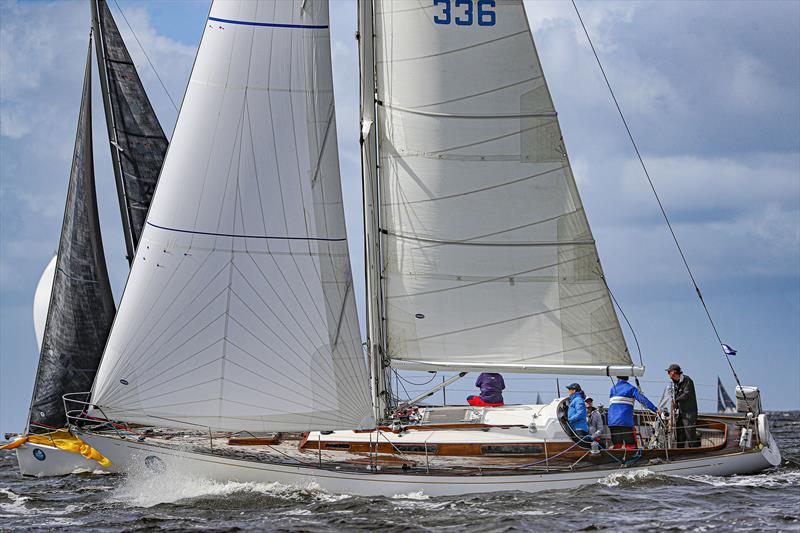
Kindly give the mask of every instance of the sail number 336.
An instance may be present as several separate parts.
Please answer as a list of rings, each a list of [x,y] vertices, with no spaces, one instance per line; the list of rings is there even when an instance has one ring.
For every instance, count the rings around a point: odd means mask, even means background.
[[[454,23],[460,26],[470,26],[476,23],[480,26],[493,26],[496,22],[496,14],[494,10],[496,4],[495,0],[434,0],[433,3],[435,10],[433,19],[436,24],[447,25]]]

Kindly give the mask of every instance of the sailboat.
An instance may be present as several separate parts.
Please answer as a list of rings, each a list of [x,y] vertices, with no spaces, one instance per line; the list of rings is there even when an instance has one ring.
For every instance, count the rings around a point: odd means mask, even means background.
[[[62,396],[66,393],[91,387],[116,311],[107,271],[98,216],[92,146],[91,83],[92,39],[96,46],[101,85],[128,258],[132,258],[167,147],[167,140],[151,106],[131,59],[105,0],[92,0],[93,29],[86,61],[82,96],[68,192],[58,251],[42,274],[34,296],[34,324],[40,356],[32,397],[27,428],[10,446],[15,448],[21,473],[26,476],[64,475],[79,470],[93,471],[104,468],[95,461],[73,452],[82,445],[63,429],[67,422]]]
[[[717,412],[722,413],[735,413],[737,410],[736,404],[731,398],[724,387],[719,376],[717,376],[718,380],[717,387]]]
[[[68,414],[80,437],[112,461],[112,472],[183,473],[218,480],[277,482],[361,495],[390,495],[421,491],[431,495],[568,488],[592,483],[623,468],[679,475],[752,473],[778,464],[781,458],[764,414],[754,407],[736,415],[704,416],[699,419],[700,448],[675,448],[657,418],[637,413],[639,450],[607,450],[597,441],[586,449],[565,424],[563,397],[546,404],[495,407],[425,406],[396,402],[388,372],[398,370],[642,376],[645,368],[632,362],[610,297],[521,1],[405,2],[394,0],[367,0],[359,2],[359,49],[361,73],[361,134],[367,294],[367,341],[361,345],[345,227],[338,161],[327,1],[219,0],[212,4],[183,104],[121,303],[88,402],[67,394]]]

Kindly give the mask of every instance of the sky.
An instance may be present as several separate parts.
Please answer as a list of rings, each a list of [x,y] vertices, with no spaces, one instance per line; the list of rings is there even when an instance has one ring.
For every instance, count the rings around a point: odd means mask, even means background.
[[[583,2],[577,3],[723,340],[740,352],[732,359],[743,384],[760,386],[765,409],[800,409],[800,1],[759,2]],[[714,411],[717,375],[732,393],[734,380],[676,251],[570,2],[531,1],[526,8],[573,167],[609,284],[633,327],[648,371],[643,381],[645,393],[656,400],[662,392],[667,364],[678,361],[697,384],[701,410]],[[23,430],[38,357],[32,321],[32,298],[38,279],[56,249],[65,200],[90,22],[88,1],[0,1],[0,433]],[[110,0],[111,7],[168,137],[178,114],[171,101],[180,104],[209,7],[209,0]],[[358,72],[355,1],[331,0],[331,32],[340,160],[352,262],[362,322],[364,317],[358,131]],[[94,103],[95,170],[106,257],[116,299],[120,297],[128,270],[100,99],[97,93]],[[538,392],[546,402],[556,395],[555,376],[507,376],[506,402],[533,402]],[[560,376],[560,387],[577,380],[598,403],[607,403],[608,378]],[[474,374],[447,388],[447,402],[459,403],[474,390]],[[443,375],[405,374],[400,393],[423,391],[427,380],[439,381]],[[638,361],[633,335],[626,330],[629,347]],[[119,8],[141,44],[135,40]]]

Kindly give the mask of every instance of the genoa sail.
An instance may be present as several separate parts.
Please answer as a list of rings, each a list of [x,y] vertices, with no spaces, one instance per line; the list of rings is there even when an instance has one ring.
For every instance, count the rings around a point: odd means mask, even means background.
[[[721,413],[736,413],[736,405],[724,387],[718,375],[717,396],[717,411]]]
[[[115,312],[114,303],[106,267],[97,208],[93,163],[91,117],[91,47],[87,59],[81,104],[66,205],[40,349],[40,355],[29,416],[29,431],[62,426],[66,421],[62,397],[65,393],[90,390]],[[50,288],[40,286],[37,290],[38,301],[40,289]]]
[[[640,375],[644,370],[632,363],[603,275],[596,247],[572,173],[555,110],[536,51],[522,2],[485,0],[415,4],[394,0],[375,0],[375,56],[377,91],[381,253],[386,354],[397,369]]]
[[[138,73],[105,0],[92,0],[92,8],[99,69],[106,114],[106,119],[121,211],[128,257],[130,262],[140,239],[147,214],[167,149],[168,143],[139,77]]]
[[[175,427],[260,431],[295,431],[374,427],[367,364],[361,344],[346,235],[338,159],[327,2],[262,0],[213,3],[165,163],[120,306],[93,389],[92,402],[113,419]]]

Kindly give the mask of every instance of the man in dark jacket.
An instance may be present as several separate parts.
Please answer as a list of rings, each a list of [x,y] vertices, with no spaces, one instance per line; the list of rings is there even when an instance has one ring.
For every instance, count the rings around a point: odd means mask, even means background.
[[[476,381],[475,386],[480,388],[480,395],[471,395],[467,397],[468,404],[474,406],[485,406],[490,407],[503,406],[504,402],[502,392],[505,388],[505,384],[502,375],[498,373],[481,373]]]
[[[698,411],[696,394],[693,380],[688,376],[682,373],[681,367],[674,363],[668,367],[667,372],[671,380],[672,394],[672,409],[675,414],[675,418],[678,448],[689,447],[699,447],[700,443],[697,437],[696,427]]]

